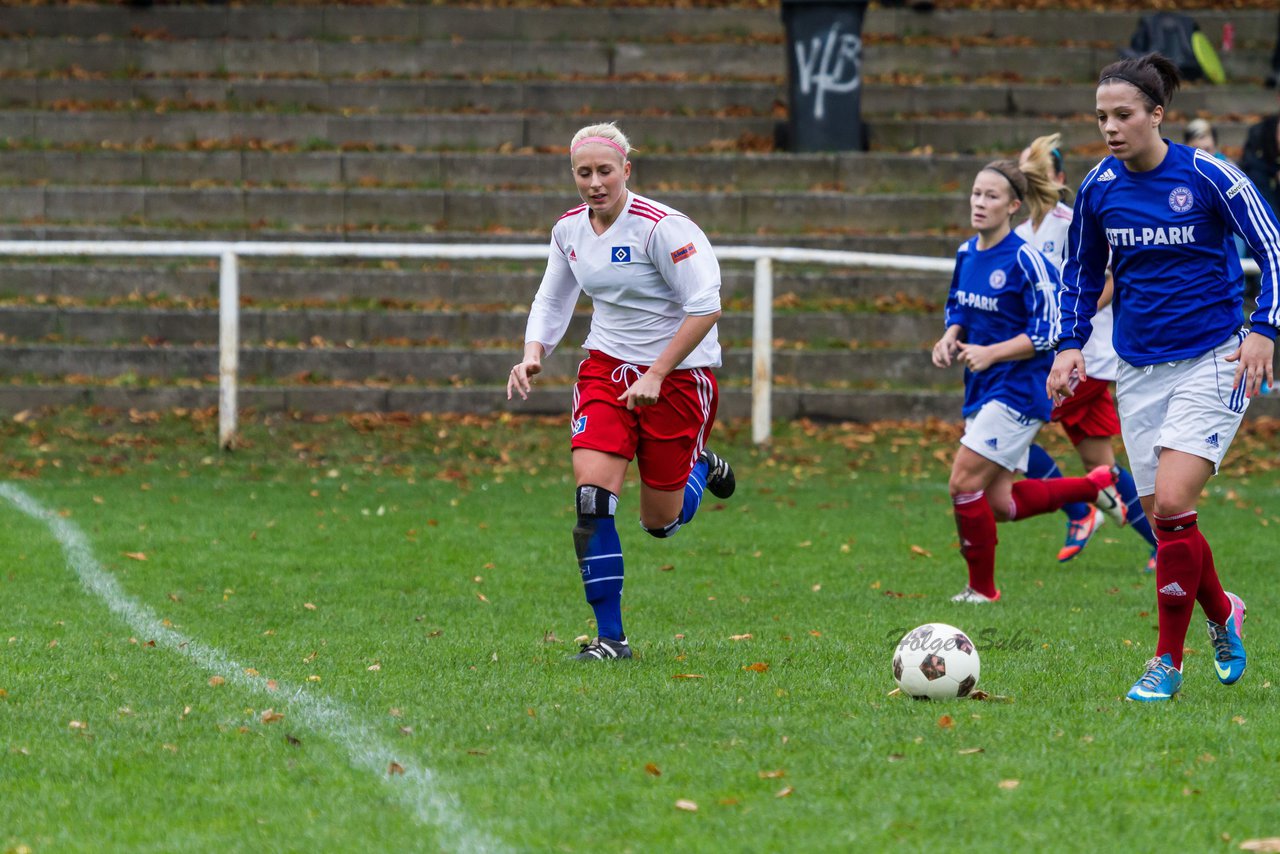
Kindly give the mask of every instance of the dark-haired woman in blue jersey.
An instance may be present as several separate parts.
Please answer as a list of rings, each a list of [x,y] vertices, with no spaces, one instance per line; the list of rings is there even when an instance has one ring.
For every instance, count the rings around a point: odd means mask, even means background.
[[[934,365],[947,368],[956,360],[965,366],[964,432],[952,468],[949,487],[969,583],[952,601],[980,604],[1000,599],[995,583],[996,521],[1018,520],[1056,510],[1069,502],[1092,502],[1116,480],[1112,469],[1103,465],[1082,478],[1014,480],[1014,472],[1026,470],[1029,450],[1039,430],[1049,421],[1051,407],[1041,391],[1052,361],[1052,348],[1059,335],[1057,293],[1059,278],[1055,264],[1012,232],[1011,219],[1027,196],[1027,177],[1011,161],[994,161],[976,175],[970,195],[971,225],[979,232],[959,248],[946,308],[946,331],[931,351]]]
[[[1140,499],[1158,537],[1156,576],[1159,631],[1156,653],[1126,696],[1133,701],[1169,700],[1180,688],[1183,644],[1196,601],[1206,613],[1217,675],[1223,684],[1234,684],[1245,671],[1246,657],[1242,641],[1243,601],[1222,588],[1209,546],[1197,525],[1197,499],[1226,454],[1251,397],[1271,378],[1280,280],[1280,224],[1251,181],[1239,169],[1204,152],[1163,139],[1159,130],[1167,102],[1180,83],[1176,67],[1164,56],[1152,54],[1111,64],[1101,71],[1096,94],[1096,117],[1110,154],[1085,177],[1076,198],[1061,295],[1062,335],[1046,391],[1058,402],[1071,394],[1071,374],[1087,375],[1080,348],[1088,339],[1109,256],[1114,276],[1114,343],[1121,360],[1116,386],[1122,433]],[[1262,269],[1261,291],[1248,330],[1242,327],[1242,271],[1234,244],[1235,233],[1242,237]]]

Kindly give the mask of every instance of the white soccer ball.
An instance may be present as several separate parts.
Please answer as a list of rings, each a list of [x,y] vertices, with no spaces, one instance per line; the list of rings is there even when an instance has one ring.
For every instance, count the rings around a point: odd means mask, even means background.
[[[946,699],[967,697],[974,690],[980,675],[979,656],[974,644],[962,630],[944,623],[928,623],[913,629],[903,636],[895,649],[892,661],[893,675],[900,689],[905,693],[917,699]]]

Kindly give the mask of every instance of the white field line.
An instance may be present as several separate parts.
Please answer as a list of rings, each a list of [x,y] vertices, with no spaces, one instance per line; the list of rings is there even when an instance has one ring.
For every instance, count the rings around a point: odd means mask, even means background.
[[[354,767],[370,772],[384,781],[420,823],[439,830],[441,850],[477,852],[502,850],[496,842],[469,828],[456,798],[442,790],[434,772],[402,756],[379,737],[375,730],[334,701],[308,694],[302,687],[279,682],[275,691],[268,691],[266,675],[249,676],[245,667],[218,650],[166,626],[151,608],[128,595],[116,579],[96,559],[85,537],[75,525],[48,509],[13,483],[0,483],[0,495],[27,515],[47,525],[84,587],[102,600],[113,613],[124,620],[136,635],[154,640],[157,646],[181,654],[209,673],[223,677],[227,682],[286,704],[290,716],[315,733],[344,747]],[[388,772],[394,761],[404,768],[402,775]]]

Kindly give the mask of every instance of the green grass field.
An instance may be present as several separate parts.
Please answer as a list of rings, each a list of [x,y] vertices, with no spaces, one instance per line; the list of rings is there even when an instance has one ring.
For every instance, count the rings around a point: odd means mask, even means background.
[[[736,464],[739,494],[710,504],[672,541],[651,540],[635,524],[636,491],[629,483],[619,518],[627,562],[626,618],[637,659],[600,665],[568,662],[576,636],[594,633],[571,551],[572,495],[565,424],[505,419],[254,419],[236,453],[219,454],[208,414],[65,413],[5,422],[0,538],[0,851],[202,851],[473,850],[587,851],[1122,850],[1230,850],[1251,839],[1280,836],[1280,736],[1275,727],[1277,664],[1275,557],[1280,510],[1276,425],[1257,425],[1233,447],[1231,469],[1212,483],[1200,509],[1223,579],[1248,602],[1249,673],[1232,689],[1216,683],[1201,615],[1192,623],[1182,699],[1152,708],[1120,700],[1155,647],[1154,588],[1137,535],[1107,527],[1077,561],[1062,567],[1053,559],[1064,527],[1057,516],[1002,527],[998,578],[1006,598],[994,607],[957,606],[946,599],[965,583],[945,487],[954,431],[784,425],[767,453],[750,448],[745,425],[719,425],[712,444]],[[978,639],[987,701],[919,702],[892,695],[892,648],[904,630],[929,620],[954,623]]]

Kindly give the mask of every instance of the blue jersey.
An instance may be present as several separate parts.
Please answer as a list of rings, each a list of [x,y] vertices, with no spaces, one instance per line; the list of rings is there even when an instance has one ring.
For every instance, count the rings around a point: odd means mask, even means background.
[[[967,418],[988,402],[1000,401],[1028,418],[1049,421],[1052,407],[1044,389],[1053,360],[1052,349],[1060,333],[1057,296],[1060,281],[1056,266],[1012,231],[997,246],[978,251],[976,235],[959,248],[945,311],[946,326],[959,325],[965,330],[960,339],[970,344],[993,345],[1026,334],[1037,351],[1030,359],[1000,362],[981,372],[965,371],[965,395],[963,413]]]
[[[1234,166],[1188,146],[1171,143],[1162,164],[1148,172],[1132,172],[1113,156],[1103,160],[1084,178],[1076,199],[1061,294],[1062,336],[1058,349],[1080,348],[1088,338],[1109,255],[1115,280],[1113,341],[1119,356],[1138,367],[1199,356],[1223,342],[1242,325],[1243,276],[1232,234],[1239,234],[1245,240],[1262,270],[1261,291],[1251,318],[1253,330],[1274,340],[1278,322],[1277,287],[1280,282],[1280,224],[1251,181]]]

